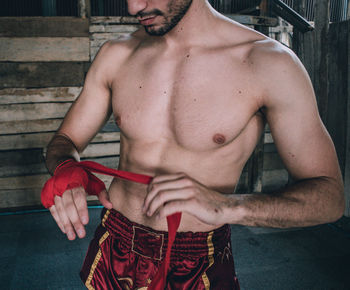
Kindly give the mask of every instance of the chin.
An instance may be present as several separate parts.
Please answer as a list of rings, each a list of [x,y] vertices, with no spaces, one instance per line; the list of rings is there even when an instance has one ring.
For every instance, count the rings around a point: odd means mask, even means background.
[[[146,33],[152,36],[162,36],[166,34],[167,32],[168,31],[164,31],[161,29],[147,29],[145,28]]]

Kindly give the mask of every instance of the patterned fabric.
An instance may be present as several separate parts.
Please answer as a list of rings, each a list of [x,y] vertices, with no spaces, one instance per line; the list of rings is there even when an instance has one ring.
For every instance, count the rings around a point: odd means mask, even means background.
[[[157,231],[139,224],[133,223],[117,211],[104,209],[102,213],[102,220],[89,247],[80,275],[83,281],[88,289],[147,289],[151,283],[164,259],[167,247],[168,233],[164,231]],[[234,263],[231,250],[230,227],[226,225],[211,232],[178,232],[171,251],[170,267],[167,278],[165,289],[200,289],[215,289],[219,290],[230,289],[239,289],[239,284],[235,274]]]

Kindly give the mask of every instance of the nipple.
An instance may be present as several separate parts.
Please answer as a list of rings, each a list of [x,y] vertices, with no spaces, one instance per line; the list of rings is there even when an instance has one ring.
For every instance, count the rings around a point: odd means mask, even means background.
[[[225,143],[226,139],[224,135],[220,134],[215,134],[213,137],[213,141],[218,144],[220,144],[220,145]]]

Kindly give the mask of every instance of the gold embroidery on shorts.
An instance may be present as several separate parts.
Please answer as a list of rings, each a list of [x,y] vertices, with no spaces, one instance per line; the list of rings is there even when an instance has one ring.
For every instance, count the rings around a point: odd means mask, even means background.
[[[208,255],[209,265],[207,269],[209,269],[214,263],[214,246],[212,241],[213,235],[214,232],[212,231],[208,233],[207,241],[208,251]],[[209,290],[210,288],[210,281],[205,271],[202,275],[202,279],[206,290]]]
[[[126,277],[124,278],[118,278],[118,282],[119,281],[121,282],[126,281],[127,284],[123,283],[120,283],[123,285],[120,285],[124,288],[122,289],[129,290],[133,288],[133,281],[130,277]]]
[[[100,246],[107,238],[109,236],[109,232],[107,230],[104,235],[100,238],[99,243]]]
[[[104,228],[105,226],[105,222],[107,219],[110,213],[110,210],[107,210],[103,218],[101,223]]]
[[[94,289],[92,285],[91,284],[92,278],[98,263],[101,258],[102,254],[101,249],[99,249],[96,255],[93,263],[90,269],[90,272],[86,281],[85,285],[89,290],[93,290]],[[104,235],[100,238],[99,242],[99,246],[106,240],[109,235],[109,233],[107,230]]]
[[[214,262],[214,246],[212,241],[213,235],[214,232],[212,230],[208,235],[207,239],[208,251],[209,266],[208,268],[212,266]]]
[[[207,276],[206,272],[205,271],[202,275],[202,279],[206,290],[210,290],[210,282]]]
[[[118,281],[121,282],[120,285],[124,290],[129,290],[133,289],[133,280],[129,277],[122,278],[124,277],[120,278],[118,278]],[[147,290],[148,288],[148,286],[144,287],[138,288],[134,288],[137,290]],[[149,279],[147,279],[147,284],[150,284],[151,282],[151,280]],[[126,283],[123,283],[124,282]]]

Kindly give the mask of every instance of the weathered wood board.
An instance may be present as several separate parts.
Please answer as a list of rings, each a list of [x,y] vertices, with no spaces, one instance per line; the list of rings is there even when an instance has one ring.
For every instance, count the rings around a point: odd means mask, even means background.
[[[64,118],[60,118],[58,119],[46,119],[30,120],[20,121],[0,122],[0,135],[31,133],[36,133],[52,131],[56,131],[59,127]],[[116,125],[112,117],[105,125],[101,130],[101,132],[115,132],[120,130]]]
[[[64,17],[0,17],[0,37],[89,37],[89,20],[75,17]]]
[[[44,148],[48,143],[55,133],[53,132],[48,133],[42,132],[38,133],[34,133],[14,135],[0,135],[0,146],[1,150],[13,150],[33,148]],[[111,142],[118,142],[120,139],[120,132],[112,132],[110,133],[98,133],[92,141],[92,143]],[[110,155],[109,153],[105,155]]]
[[[0,170],[0,178],[9,177],[22,176],[26,176],[36,174],[47,174],[47,170],[44,162],[43,149],[34,149],[30,150],[26,150],[27,152],[20,150],[8,152],[4,153],[14,158],[10,162],[6,161],[1,163]],[[91,157],[81,158],[81,160],[89,160],[98,162],[108,167],[117,168],[119,161],[118,155],[112,155],[114,156]],[[0,151],[1,158],[4,155],[2,151]],[[24,157],[25,161],[19,158],[19,156]],[[33,158],[29,157],[34,154]],[[3,159],[0,160],[4,161]]]
[[[139,24],[139,22],[135,17],[127,16],[94,16],[90,18],[90,25],[99,24],[103,25],[116,24],[122,24],[120,25],[129,24]]]
[[[40,88],[36,89],[10,88],[0,90],[0,105],[4,104],[29,103],[55,102],[71,102],[75,100],[81,91],[82,87],[55,87],[53,88],[46,88],[44,89]]]
[[[0,61],[26,62],[55,61],[90,61],[89,41],[89,37],[75,37],[71,38],[61,37],[17,37],[13,38],[7,37],[2,37],[0,40]]]
[[[137,30],[140,26],[138,25],[131,25],[133,24],[127,25],[108,25],[92,24],[91,26],[90,24],[89,31],[91,33],[131,33]]]
[[[11,121],[30,120],[41,119],[58,118],[62,118],[66,113],[70,107],[71,103],[29,103],[25,104],[16,104],[0,105],[0,115],[2,120]]]
[[[78,87],[83,85],[85,76],[91,62],[27,62],[23,63],[11,62],[2,62],[0,65],[0,89],[7,88],[36,88],[59,87]]]

